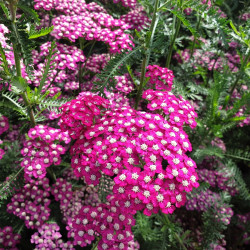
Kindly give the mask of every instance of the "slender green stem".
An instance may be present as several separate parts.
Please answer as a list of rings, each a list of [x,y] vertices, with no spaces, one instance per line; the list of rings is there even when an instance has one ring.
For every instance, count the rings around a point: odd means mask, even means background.
[[[175,31],[174,36],[171,42],[167,58],[166,63],[166,67],[169,68],[171,59],[172,57],[173,50],[175,43],[175,41],[179,33],[180,28],[181,24],[181,20],[178,18]],[[182,4],[183,0],[181,0],[179,6],[181,9],[182,12]]]
[[[159,20],[157,14],[158,6],[160,1],[158,0],[155,1],[153,16],[149,32],[150,32],[150,37],[146,40],[145,49],[145,54],[144,58],[142,62],[141,72],[140,83],[137,94],[136,99],[135,105],[135,109],[137,109],[141,98],[143,87],[144,87],[145,79],[146,68],[148,64],[150,56],[150,52],[151,52],[150,48],[152,44],[154,35],[158,21]]]
[[[95,243],[92,247],[91,250],[97,250],[97,246],[100,240],[100,238],[97,238],[96,242]]]
[[[192,44],[191,53],[190,60],[193,56],[193,54],[196,41],[197,41],[196,37],[194,37],[194,40]],[[200,14],[196,28],[196,30],[198,30],[201,22],[201,16]]]

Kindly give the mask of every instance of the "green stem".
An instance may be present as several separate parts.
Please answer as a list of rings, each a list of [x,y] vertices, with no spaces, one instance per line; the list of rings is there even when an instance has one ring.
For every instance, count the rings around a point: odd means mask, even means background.
[[[197,40],[195,36],[194,39],[191,50],[191,54],[190,59],[194,56],[193,55],[195,44]],[[201,22],[201,16],[199,16],[198,22],[196,28],[196,30],[198,30]]]
[[[159,2],[159,0],[156,0],[155,2],[153,16],[149,32],[150,36],[146,41],[145,48],[145,54],[144,58],[142,62],[141,72],[140,83],[136,98],[135,109],[138,109],[139,101],[140,103],[143,87],[144,87],[145,79],[146,68],[148,64],[150,56],[150,52],[151,52],[150,48],[152,44],[154,35],[158,21],[157,13]]]
[[[175,43],[175,41],[178,35],[180,29],[181,23],[181,21],[178,17],[176,28],[173,39],[172,40],[170,46],[168,55],[166,63],[166,67],[169,68],[171,59],[172,57],[173,50]],[[179,6],[181,9],[182,12],[182,3],[183,1],[181,0],[179,5],[181,6]]]
[[[97,238],[96,242],[95,243],[92,247],[91,250],[97,250],[97,246],[100,240],[100,238]]]

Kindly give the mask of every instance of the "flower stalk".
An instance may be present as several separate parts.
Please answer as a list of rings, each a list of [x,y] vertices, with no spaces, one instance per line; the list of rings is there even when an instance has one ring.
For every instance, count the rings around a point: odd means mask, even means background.
[[[150,37],[146,39],[145,44],[145,50],[146,50],[143,61],[142,60],[141,72],[140,83],[137,94],[136,98],[135,107],[136,111],[138,109],[139,101],[140,103],[143,87],[144,87],[145,79],[146,68],[148,64],[150,56],[151,51],[150,47],[151,48],[156,27],[158,23],[159,18],[158,17],[157,12],[159,4],[159,0],[156,0],[155,2],[153,16],[149,32],[150,36]]]

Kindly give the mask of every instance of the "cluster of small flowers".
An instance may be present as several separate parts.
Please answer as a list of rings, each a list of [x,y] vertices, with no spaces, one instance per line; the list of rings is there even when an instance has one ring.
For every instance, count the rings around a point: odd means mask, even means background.
[[[160,91],[155,91],[151,89],[144,91],[142,97],[147,100],[150,101],[148,105],[147,106],[148,109],[152,111],[158,110],[162,110],[165,115],[169,116],[169,123],[180,128],[186,123],[187,124],[192,128],[196,127],[197,123],[196,124],[195,118],[197,117],[197,113],[195,112],[193,107],[191,106],[189,102],[185,100],[180,96],[180,99],[176,97],[173,93],[165,91],[164,92]]]
[[[113,0],[113,1],[115,4],[121,2],[121,4],[125,7],[132,8],[136,7],[137,1],[138,0]]]
[[[125,95],[118,92],[118,93],[113,92],[115,91],[109,92],[105,90],[104,92],[106,96],[109,101],[109,104],[110,108],[117,108],[117,109],[122,107],[125,106],[130,106],[129,100]]]
[[[42,225],[42,226],[38,228],[38,232],[34,233],[31,237],[31,243],[35,244],[37,246],[33,249],[35,250],[46,249],[65,250],[70,249],[75,249],[73,246],[72,242],[69,241],[65,243],[63,242],[61,233],[59,232],[60,228],[56,223],[47,224],[49,223],[47,223]]]
[[[13,250],[17,250],[19,249],[15,246],[18,244],[19,244],[21,236],[18,234],[13,233],[13,228],[9,226],[7,226],[3,228],[0,228],[0,249],[5,250],[9,249]]]
[[[106,13],[105,9],[99,5],[93,2],[92,2],[88,4],[87,5],[85,0],[34,0],[35,3],[34,8],[38,10],[38,9],[45,10],[49,11],[53,9],[58,11],[59,13],[63,13],[69,15],[75,14],[77,15],[85,13],[86,11],[99,12]]]
[[[132,81],[129,76],[129,74],[125,74],[122,76],[115,76],[114,79],[115,79],[117,83],[115,87],[115,89],[125,94],[129,94],[130,92],[134,90],[134,86]]]
[[[196,164],[184,154],[187,150],[191,150],[191,145],[187,138],[186,133],[181,129],[172,126],[161,116],[139,112],[127,107],[123,107],[118,110],[106,111],[103,118],[99,119],[90,129],[85,132],[85,136],[77,140],[71,149],[72,159],[72,166],[76,175],[81,177],[84,176],[87,184],[97,185],[101,176],[100,171],[109,176],[118,175],[114,180],[116,184],[113,191],[117,195],[117,199],[126,204],[129,195],[131,197],[129,203],[125,205],[132,211],[139,210],[147,206],[145,213],[151,214],[153,209],[156,213],[160,207],[165,213],[173,212],[175,202],[177,207],[181,206],[185,201],[185,191],[189,192],[194,187],[198,186],[195,170]],[[133,166],[140,163],[140,159],[145,162],[144,167],[145,171]],[[167,160],[170,165],[163,171],[162,164],[163,159]],[[139,200],[145,205],[140,207],[134,203]],[[127,170],[122,170],[124,165]]]
[[[219,189],[224,190],[230,193],[232,196],[238,193],[239,192],[235,181],[233,177],[234,176],[233,173],[228,171],[228,168],[222,167],[224,168],[219,168],[219,171],[210,170],[206,169],[198,169],[197,172],[199,179],[208,183],[213,187],[216,187],[216,185]]]
[[[190,193],[189,192],[187,201],[185,205],[186,209],[189,210],[205,211],[218,201],[220,198],[219,194],[213,192],[209,189],[205,190],[207,191],[202,191],[199,193]]]
[[[107,54],[93,54],[93,55],[89,57],[87,61],[85,66],[86,70],[88,70],[95,73],[101,73],[101,71],[107,64],[110,58],[111,57]]]
[[[85,187],[84,186],[78,190],[74,191],[72,189],[72,184],[61,178],[58,178],[53,186],[52,191],[51,191],[55,198],[55,200],[60,202],[60,209],[63,215],[63,220],[65,223],[69,223],[74,215],[78,214],[78,213],[82,207],[83,203],[82,199],[84,196]]]
[[[151,21],[147,16],[144,11],[144,8],[141,6],[131,10],[126,14],[121,16],[120,19],[126,23],[130,25],[130,29],[136,30],[140,31],[146,28],[150,25]]]
[[[50,215],[50,210],[49,206],[50,202],[49,198],[50,194],[49,180],[46,178],[38,181],[30,180],[29,183],[25,184],[23,188],[16,193],[14,195],[11,199],[11,201],[7,206],[7,211],[17,216],[24,221],[27,228],[33,229],[38,228],[47,221]]]
[[[250,13],[243,13],[240,17],[241,20],[248,21],[246,20],[250,19]]]
[[[63,142],[67,144],[71,141],[67,132],[63,132],[59,129],[55,129],[44,125],[38,125],[28,131],[28,135],[30,139],[24,142],[24,148],[20,151],[24,157],[23,161],[21,162],[21,166],[24,167],[25,175],[26,173],[26,178],[30,179],[32,176],[36,178],[43,178],[46,174],[46,168],[52,165],[59,165],[61,161],[60,155],[65,153],[65,148],[59,144],[56,143]]]
[[[58,39],[65,37],[69,39],[70,41],[75,42],[76,39],[83,37],[87,40],[91,40],[102,41],[108,44],[110,48],[110,53],[119,53],[124,50],[131,50],[134,45],[129,34],[124,33],[124,30],[128,29],[129,25],[122,21],[114,18],[108,14],[100,13],[95,13],[85,12],[84,15],[63,16],[63,15],[54,18],[52,22],[54,29],[51,33],[51,35]]]
[[[73,81],[68,81],[64,86],[64,90],[66,91],[75,90],[79,89],[79,82]]]
[[[9,128],[8,118],[0,114],[0,135],[7,131]]]
[[[101,204],[95,207],[89,206],[83,206],[79,213],[74,217],[68,236],[74,238],[74,243],[83,247],[93,242],[95,238],[101,235],[102,237],[98,244],[98,249],[129,249],[128,246],[129,242],[133,240],[133,235],[130,227],[136,223],[132,215],[128,213],[124,213],[120,207],[111,205],[108,203],[106,204]]]
[[[191,61],[192,66],[196,69],[197,68],[197,64],[207,68],[209,70],[214,70],[214,69],[218,70],[222,70],[226,60],[227,64],[229,67],[233,72],[237,72],[238,71],[238,67],[237,66],[239,63],[239,57],[236,52],[235,54],[234,52],[225,54],[226,58],[221,57],[221,56],[217,57],[214,52],[205,51],[205,52],[199,49],[195,49],[193,54],[192,63]],[[191,54],[189,49],[184,49],[186,50],[181,51],[179,55],[177,52],[174,56],[174,58],[180,63],[190,63]]]
[[[172,71],[166,68],[163,68],[157,65],[150,65],[147,67],[147,71],[145,75],[146,77],[150,77],[149,83],[156,87],[155,88],[155,89],[160,90],[165,90],[170,91],[172,87],[173,81],[174,76]]]
[[[57,69],[62,70],[66,69],[67,68],[74,71],[78,68],[78,64],[79,62],[83,62],[85,61],[85,57],[82,50],[77,48],[76,46],[71,46],[63,44],[57,43],[56,42],[56,47],[57,51],[55,55],[54,54],[54,58],[53,62],[55,63]],[[46,42],[40,46],[40,56],[44,56],[44,57],[48,56],[51,45],[51,42]]]
[[[231,217],[233,216],[233,210],[227,205],[229,204],[220,204],[220,200],[221,198],[219,194],[217,193],[212,192],[212,191],[208,189],[205,191],[203,191],[199,193],[191,193],[188,195],[188,199],[186,205],[185,205],[187,210],[207,211],[212,205],[215,209],[215,218],[219,220],[221,222],[226,225],[230,224]]]
[[[76,99],[66,103],[60,108],[62,112],[60,119],[59,124],[63,132],[64,131],[68,131],[69,135],[74,139],[77,139],[87,127],[92,125],[93,119],[99,117],[101,108],[106,108],[108,103],[107,100],[90,92],[82,92]]]

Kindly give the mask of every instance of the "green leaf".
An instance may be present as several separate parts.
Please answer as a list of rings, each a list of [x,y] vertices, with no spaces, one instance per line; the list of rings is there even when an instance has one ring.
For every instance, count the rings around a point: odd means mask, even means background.
[[[12,79],[12,85],[19,89],[21,92],[24,92],[26,89],[28,85],[27,81],[22,77],[14,76]]]
[[[30,31],[29,35],[29,39],[34,39],[44,36],[48,35],[52,30],[53,30],[54,26],[43,28],[40,30],[34,30],[36,29],[32,26],[31,25],[32,29]]]
[[[8,9],[3,2],[0,2],[0,5],[3,11],[6,16],[7,19],[10,20],[10,14]]]

